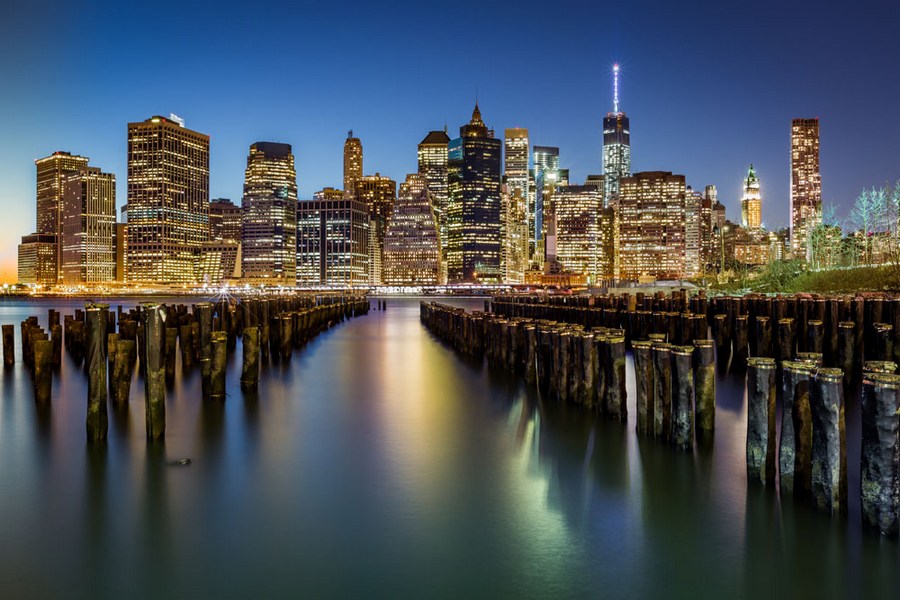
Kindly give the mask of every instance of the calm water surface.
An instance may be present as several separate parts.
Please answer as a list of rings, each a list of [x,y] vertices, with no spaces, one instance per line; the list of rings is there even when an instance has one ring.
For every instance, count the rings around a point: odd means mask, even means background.
[[[110,410],[109,440],[104,448],[86,445],[86,379],[68,356],[54,383],[52,408],[39,412],[17,348],[17,368],[3,372],[0,408],[0,598],[279,597],[577,598],[740,597],[900,597],[900,555],[897,543],[860,530],[858,499],[858,402],[847,407],[851,510],[848,519],[833,520],[767,491],[747,487],[745,465],[746,402],[740,378],[720,379],[715,442],[691,455],[634,436],[634,374],[629,371],[629,423],[623,427],[541,397],[517,381],[462,360],[420,326],[417,300],[389,300],[387,312],[375,311],[331,329],[295,353],[291,364],[264,364],[257,396],[239,390],[240,344],[229,364],[227,401],[202,403],[198,370],[179,378],[167,397],[166,443],[148,446],[144,433],[143,383],[136,374],[127,411]],[[48,300],[0,302],[0,323],[16,323],[34,313],[45,327],[48,307],[70,311],[83,303]],[[451,300],[470,308],[481,308],[483,300]],[[183,456],[193,460],[188,468],[169,465]]]

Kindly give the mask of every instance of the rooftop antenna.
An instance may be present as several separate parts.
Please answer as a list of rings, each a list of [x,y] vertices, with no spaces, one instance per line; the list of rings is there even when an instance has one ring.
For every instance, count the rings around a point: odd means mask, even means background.
[[[618,90],[619,88],[618,84],[619,72],[619,66],[617,63],[613,65],[614,83],[614,113],[619,113],[619,94]]]

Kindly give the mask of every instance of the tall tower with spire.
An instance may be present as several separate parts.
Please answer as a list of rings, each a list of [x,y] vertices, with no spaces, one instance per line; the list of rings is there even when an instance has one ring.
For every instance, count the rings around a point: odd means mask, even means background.
[[[345,198],[351,198],[355,196],[355,184],[363,175],[363,151],[361,141],[359,138],[353,136],[353,131],[350,130],[344,145],[344,194]]]
[[[619,179],[631,176],[630,127],[629,119],[625,113],[619,110],[619,65],[615,64],[613,68],[614,88],[613,111],[608,113],[603,120],[603,171],[605,175],[605,185],[604,206],[608,206],[611,200],[619,195]]]
[[[755,172],[753,165],[751,164],[746,178],[744,181],[743,193],[741,201],[741,208],[742,226],[748,229],[758,229],[762,226],[761,211],[761,197],[759,180]]]
[[[447,266],[449,283],[475,282],[496,283],[502,280],[501,242],[502,238],[501,211],[501,166],[502,142],[494,137],[494,132],[486,126],[476,103],[470,122],[460,128],[460,137],[451,141],[448,148],[448,192],[447,229],[448,233]]]

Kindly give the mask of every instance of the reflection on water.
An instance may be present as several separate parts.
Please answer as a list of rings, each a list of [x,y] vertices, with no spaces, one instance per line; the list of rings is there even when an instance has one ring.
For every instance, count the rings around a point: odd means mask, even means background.
[[[105,446],[89,446],[85,439],[86,382],[78,366],[67,358],[55,378],[52,407],[36,407],[28,374],[20,365],[3,373],[0,415],[0,595],[5,598],[187,596],[254,597],[623,597],[896,596],[900,567],[897,545],[860,530],[855,520],[832,521],[801,504],[780,504],[771,492],[747,487],[744,460],[746,402],[741,379],[721,378],[715,437],[689,455],[634,435],[634,422],[615,424],[544,397],[518,380],[462,360],[419,326],[417,300],[390,300],[387,309],[350,321],[315,338],[288,363],[263,364],[258,393],[248,395],[239,388],[240,344],[228,364],[228,397],[223,403],[201,402],[198,370],[179,375],[167,395],[167,435],[164,443],[146,444],[142,380],[135,374],[130,405],[121,409],[110,406],[109,440]],[[46,309],[59,301],[0,303],[0,323],[17,323],[32,313],[46,323]],[[852,399],[847,406],[849,461],[858,461],[858,405]],[[629,378],[629,414],[635,415],[633,377]],[[455,300],[478,309],[483,300]],[[176,466],[179,458],[191,458],[191,466]]]

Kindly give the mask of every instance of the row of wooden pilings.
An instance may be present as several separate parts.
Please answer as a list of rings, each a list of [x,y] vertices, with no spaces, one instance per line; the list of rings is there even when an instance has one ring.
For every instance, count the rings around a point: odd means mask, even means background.
[[[696,339],[711,337],[716,348],[717,363],[723,370],[730,364],[739,369],[745,368],[747,357],[770,357],[779,361],[790,360],[807,352],[821,354],[823,366],[842,369],[848,382],[857,382],[866,361],[886,360],[900,363],[900,296],[873,294],[850,296],[827,296],[806,294],[770,296],[756,294],[710,297],[702,290],[690,296],[681,289],[668,293],[565,296],[509,295],[494,297],[489,304],[494,313],[508,317],[519,317],[580,324],[587,329],[600,326],[621,329],[628,345],[633,340],[649,339],[650,334],[665,335],[668,343],[681,344]]]
[[[258,387],[260,361],[289,361],[294,351],[325,328],[349,318],[369,312],[369,301],[362,295],[302,295],[235,299],[223,298],[215,302],[199,302],[189,307],[183,304],[168,305],[147,301],[124,313],[120,305],[116,312],[110,312],[108,304],[91,303],[65,316],[61,327],[59,311],[50,308],[48,315],[49,334],[39,326],[37,317],[31,316],[21,323],[23,363],[31,370],[36,402],[51,402],[53,371],[60,367],[63,346],[78,365],[82,362],[88,380],[87,437],[94,442],[107,437],[107,394],[116,406],[129,402],[132,377],[137,367],[144,379],[147,438],[162,439],[165,432],[165,392],[174,383],[179,347],[182,369],[186,373],[200,365],[203,400],[223,401],[226,396],[225,378],[228,353],[235,349],[237,337],[242,337],[243,358],[240,382],[243,389],[254,390]],[[5,368],[15,365],[15,339],[13,325],[2,325],[2,339]]]
[[[522,373],[527,382],[563,402],[571,402],[623,422],[627,420],[626,365],[626,340],[621,329],[598,326],[587,329],[583,325],[519,317],[508,318],[490,313],[474,312],[435,303],[421,303],[419,316],[427,328],[462,354],[475,358],[486,357],[489,366],[512,373]],[[709,340],[698,340],[682,345],[672,345],[658,339],[633,342],[636,374],[636,426],[638,434],[656,438],[686,450],[693,450],[695,437],[713,433],[715,418],[715,375],[714,348]]]

